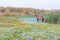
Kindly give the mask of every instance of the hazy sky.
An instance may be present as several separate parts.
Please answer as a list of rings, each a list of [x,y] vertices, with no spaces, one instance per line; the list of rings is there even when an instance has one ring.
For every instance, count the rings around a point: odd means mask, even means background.
[[[8,6],[19,7],[26,7],[30,8],[43,9],[60,9],[60,0],[0,0],[0,6],[6,6],[4,7]]]

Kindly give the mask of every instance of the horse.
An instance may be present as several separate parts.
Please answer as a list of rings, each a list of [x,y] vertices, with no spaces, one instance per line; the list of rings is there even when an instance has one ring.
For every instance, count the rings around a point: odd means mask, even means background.
[[[43,22],[44,21],[44,17],[41,15],[35,13],[35,16],[37,20],[37,22]]]

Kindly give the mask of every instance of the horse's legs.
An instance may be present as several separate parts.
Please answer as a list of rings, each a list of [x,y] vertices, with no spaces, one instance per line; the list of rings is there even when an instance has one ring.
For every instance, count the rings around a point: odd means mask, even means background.
[[[44,21],[42,18],[42,23]]]
[[[39,19],[37,17],[37,22],[39,22]]]
[[[41,16],[42,18],[42,22],[44,22],[44,18],[45,17]]]

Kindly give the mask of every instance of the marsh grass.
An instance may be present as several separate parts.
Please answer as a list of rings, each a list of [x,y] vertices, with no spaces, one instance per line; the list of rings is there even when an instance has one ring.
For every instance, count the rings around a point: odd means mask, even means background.
[[[0,22],[0,40],[53,40],[54,38],[54,36],[59,37],[60,37],[60,25],[58,24],[50,24],[46,23],[32,22],[27,22],[18,20],[14,18],[15,19],[11,19],[10,18],[11,22],[8,20],[10,23],[9,25],[8,21],[6,24],[5,22],[3,23]],[[6,25],[8,26],[5,26]],[[2,26],[3,26],[3,27],[2,28]]]

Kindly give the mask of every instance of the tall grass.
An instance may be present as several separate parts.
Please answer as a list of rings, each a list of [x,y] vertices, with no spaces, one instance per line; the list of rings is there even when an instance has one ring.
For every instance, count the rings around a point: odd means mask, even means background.
[[[45,18],[45,22],[50,23],[60,23],[60,13],[48,13],[50,14],[46,14]]]

